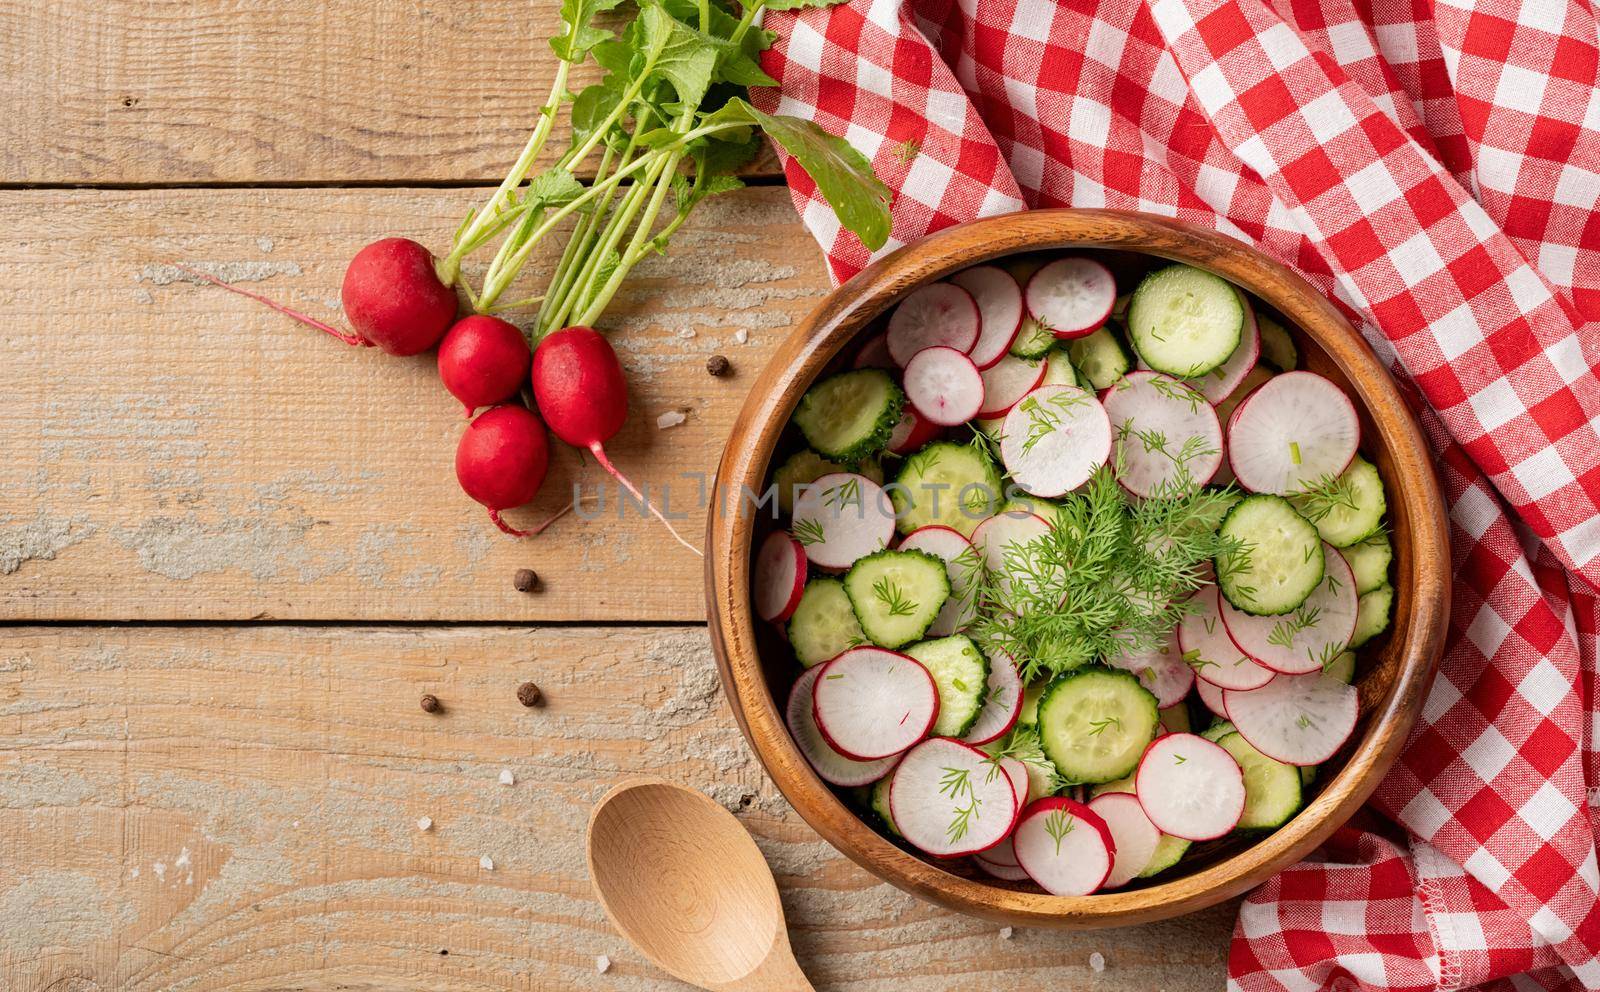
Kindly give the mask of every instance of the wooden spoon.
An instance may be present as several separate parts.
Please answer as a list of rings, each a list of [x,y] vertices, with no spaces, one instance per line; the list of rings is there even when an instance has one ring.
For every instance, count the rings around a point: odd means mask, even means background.
[[[778,892],[770,870],[749,834],[732,814],[699,792],[658,779],[639,779],[622,783],[603,796],[592,812],[587,830],[587,857],[592,884],[610,920],[647,958],[678,979],[714,992],[815,992],[793,958]]]

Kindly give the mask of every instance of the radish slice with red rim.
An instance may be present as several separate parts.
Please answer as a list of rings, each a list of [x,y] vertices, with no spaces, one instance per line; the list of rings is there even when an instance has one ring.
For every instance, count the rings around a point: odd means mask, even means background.
[[[999,847],[975,856],[973,861],[980,870],[1000,880],[1012,882],[1022,882],[1031,880],[1026,871],[1016,864],[1007,864],[992,860],[987,856]],[[1001,843],[1009,846],[1011,838],[1007,838]]]
[[[1358,693],[1354,686],[1320,673],[1277,676],[1264,687],[1244,692],[1225,691],[1224,700],[1228,715],[1245,740],[1266,756],[1285,763],[1302,766],[1319,764],[1332,758],[1353,732],[1359,716]]]
[[[1246,295],[1235,287],[1234,291],[1238,297],[1244,314],[1240,343],[1224,363],[1212,371],[1189,382],[1204,394],[1208,402],[1215,404],[1221,403],[1235,391],[1255,367],[1260,357],[1260,332],[1254,313]]]
[[[1083,484],[1109,458],[1113,433],[1105,409],[1093,395],[1075,386],[1054,385],[1041,387],[1030,392],[1006,416],[1001,443],[1001,458],[1016,484],[1032,495],[1048,498],[1063,495]]]
[[[1221,614],[1221,599],[1217,586],[1211,585],[1202,588],[1192,595],[1183,618],[1179,624],[1177,636],[1181,659],[1192,668],[1201,682],[1222,689],[1248,690],[1264,685],[1272,679],[1274,672],[1258,664],[1243,651],[1229,635]],[[1221,715],[1222,711],[1213,707],[1213,711]]]
[[[1071,339],[1088,335],[1101,326],[1110,314],[1116,295],[1115,279],[1106,267],[1088,258],[1073,257],[1056,260],[1039,269],[1028,281],[1025,293],[1027,312],[1061,339]]]
[[[1197,678],[1196,683],[1196,692],[1204,705],[1213,715],[1221,719],[1228,719],[1224,699],[1225,690],[1203,679]]]
[[[876,483],[856,473],[830,473],[800,489],[794,505],[792,532],[803,546],[809,562],[823,568],[844,570],[860,558],[886,547],[896,531],[893,504]]]
[[[1165,709],[1178,704],[1186,697],[1195,680],[1195,671],[1182,660],[1172,638],[1155,651],[1125,651],[1107,659],[1109,665],[1135,674],[1143,686],[1156,698],[1158,708]]]
[[[1045,519],[1035,514],[1006,512],[986,519],[974,530],[972,542],[986,570],[993,575],[997,586],[1008,598],[1011,591],[1012,574],[1020,563],[1019,559],[1032,559],[1037,557],[1033,549],[1049,537],[1051,527]]]
[[[890,316],[886,333],[887,347],[894,362],[903,368],[915,354],[927,347],[946,346],[967,353],[978,340],[981,320],[976,303],[967,291],[951,283],[939,282],[919,287],[905,297]]]
[[[981,369],[990,367],[1005,357],[1020,328],[1024,314],[1023,293],[1015,279],[1004,270],[994,266],[982,265],[967,269],[951,277],[950,282],[966,290],[973,298],[979,310],[981,327],[978,339],[970,351],[973,362]]]
[[[802,543],[786,533],[774,530],[763,542],[756,556],[754,571],[754,603],[757,613],[763,620],[782,623],[791,616],[798,605],[807,577],[807,561]]]
[[[1100,795],[1088,802],[1088,808],[1100,816],[1110,830],[1115,849],[1112,869],[1103,884],[1104,889],[1120,887],[1139,875],[1149,864],[1161,839],[1161,833],[1146,815],[1138,798],[1132,793],[1112,792]]]
[[[1002,770],[1007,774],[1010,779],[1014,793],[1018,801],[1017,815],[1020,815],[1028,793],[1029,779],[1027,768],[1022,761],[1014,757],[1004,756],[999,759]]]
[[[1354,404],[1342,389],[1327,379],[1312,372],[1296,371],[1279,374],[1256,389],[1235,409],[1227,434],[1227,444],[1231,467],[1241,486],[1254,491],[1288,496],[1342,473],[1355,457],[1360,439],[1360,427]]]
[[[876,781],[892,770],[899,757],[894,756],[870,762],[860,762],[842,756],[827,743],[815,721],[813,705],[813,687],[824,666],[817,666],[803,672],[792,687],[786,707],[786,722],[799,750],[821,778],[832,785],[848,788],[866,785]]]
[[[938,715],[939,699],[936,684],[926,668],[909,656],[877,647],[856,647],[817,667],[823,671],[813,691],[813,709],[818,727],[827,743],[841,755],[859,761],[873,761],[900,754],[925,737]]]
[[[930,525],[915,530],[900,541],[899,550],[916,550],[932,554],[944,560],[951,588],[950,593],[939,613],[924,636],[934,638],[949,636],[964,630],[976,617],[977,582],[981,560],[972,543],[957,530],[943,525]]]
[[[1009,354],[1004,356],[993,365],[983,370],[984,398],[983,408],[978,415],[983,419],[994,419],[1004,416],[1026,395],[1041,385],[1047,371],[1046,363],[1042,360],[1025,359]]]
[[[1246,375],[1235,390],[1225,398],[1215,404],[1216,413],[1225,433],[1231,428],[1231,417],[1239,405],[1257,388],[1275,376],[1265,365],[1257,364]],[[1228,475],[1231,479],[1231,468]]]
[[[1147,816],[1159,831],[1187,840],[1202,841],[1221,837],[1236,826],[1244,809],[1245,791],[1242,771],[1236,760],[1223,748],[1195,734],[1179,733],[1160,736],[1147,749],[1136,771],[1135,792]]]
[[[938,435],[941,428],[908,405],[905,409],[901,420],[892,432],[887,445],[888,449],[895,454],[906,455],[915,452]]]
[[[1323,579],[1302,604],[1291,612],[1280,615],[1258,616],[1244,613],[1222,600],[1221,613],[1231,639],[1261,666],[1284,674],[1303,674],[1322,671],[1345,649],[1354,633],[1358,610],[1358,600],[1352,571],[1341,553],[1330,545],[1323,544],[1325,567]],[[1242,690],[1249,686],[1231,686]]]
[[[988,694],[976,720],[962,739],[967,743],[978,745],[989,743],[1008,733],[1015,725],[1021,713],[1023,684],[1017,665],[1005,652],[996,649],[989,652],[990,672],[987,682]],[[1026,796],[1026,769],[1018,760],[1017,765],[1024,774],[1023,785],[1018,796]]]
[[[978,368],[966,354],[953,348],[941,345],[922,349],[908,360],[903,375],[903,388],[910,403],[933,424],[945,427],[956,426],[974,418],[982,407],[984,399],[984,383]]]
[[[1112,870],[1116,844],[1105,821],[1086,805],[1063,797],[1047,797],[1034,802],[1025,809],[1013,835],[1013,845],[1018,862],[1034,881],[1051,894],[1061,896],[1080,896],[1090,894],[1101,888]]]
[[[1117,466],[1119,482],[1133,495],[1143,497],[1209,483],[1222,462],[1222,430],[1214,409],[1200,391],[1178,379],[1157,372],[1134,371],[1103,392],[1104,409],[1112,425],[1114,439],[1113,464]]]
[[[998,762],[972,746],[949,738],[932,738],[913,747],[902,760],[889,789],[891,814],[904,839],[926,853],[943,858],[974,854],[992,848],[1006,837],[1015,821],[1018,801],[1011,779]]]
[[[853,367],[857,369],[866,368],[879,368],[889,370],[895,369],[896,365],[888,349],[886,332],[873,335],[858,350],[853,361]]]

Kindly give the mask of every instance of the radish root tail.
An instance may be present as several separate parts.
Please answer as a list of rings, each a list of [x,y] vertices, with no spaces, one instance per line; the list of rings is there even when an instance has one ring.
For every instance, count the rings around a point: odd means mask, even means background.
[[[368,341],[356,334],[342,331],[330,325],[281,304],[264,296],[234,285],[212,275],[179,263],[173,263],[176,269],[229,291],[253,300],[290,317],[303,324],[327,333],[352,346],[372,346],[372,342]]]
[[[530,532],[525,530],[521,530],[514,528],[509,525],[502,519],[498,510],[490,509],[488,512],[489,517],[494,524],[503,532],[514,537],[523,538],[530,536]]]
[[[489,517],[502,532],[520,538],[525,538],[539,535],[557,521],[571,512],[580,504],[575,499],[565,507],[537,525],[525,530],[514,529],[503,521],[497,510],[489,510]]]
[[[703,558],[703,552],[683,538],[672,524],[654,504],[650,502],[630,480],[614,467],[605,452],[600,442],[596,441],[588,447],[602,467],[623,486],[661,522],[678,542],[696,555]]]

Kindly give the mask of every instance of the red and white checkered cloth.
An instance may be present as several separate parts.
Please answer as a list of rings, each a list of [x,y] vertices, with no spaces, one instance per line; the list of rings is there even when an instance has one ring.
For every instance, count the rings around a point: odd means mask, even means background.
[[[1594,737],[1600,562],[1600,44],[1592,0],[1153,0],[1147,3],[1056,0],[853,0],[845,6],[770,16],[781,39],[765,65],[782,86],[757,95],[765,109],[808,117],[865,152],[896,195],[891,249],[960,220],[1032,206],[1115,207],[1179,217],[1233,234],[1300,271],[1344,309],[1400,380],[1416,387],[1450,504],[1456,586],[1448,655],[1410,744],[1361,823],[1344,829],[1320,856],[1275,878],[1244,903],[1232,947],[1230,986],[1242,989],[1600,988],[1600,888],[1589,783],[1600,782]],[[805,173],[787,168],[797,207],[841,279],[865,266],[870,254],[837,224]]]

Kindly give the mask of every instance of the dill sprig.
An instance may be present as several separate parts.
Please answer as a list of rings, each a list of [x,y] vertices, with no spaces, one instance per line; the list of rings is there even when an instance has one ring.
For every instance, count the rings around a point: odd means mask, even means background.
[[[1357,509],[1357,498],[1353,479],[1343,474],[1336,475],[1329,473],[1308,484],[1299,492],[1290,497],[1292,503],[1307,519],[1314,523],[1320,522],[1337,509],[1352,511]]]
[[[873,595],[885,608],[890,616],[910,616],[917,610],[917,604],[909,599],[900,585],[889,578],[885,577],[878,580],[873,587]]]

